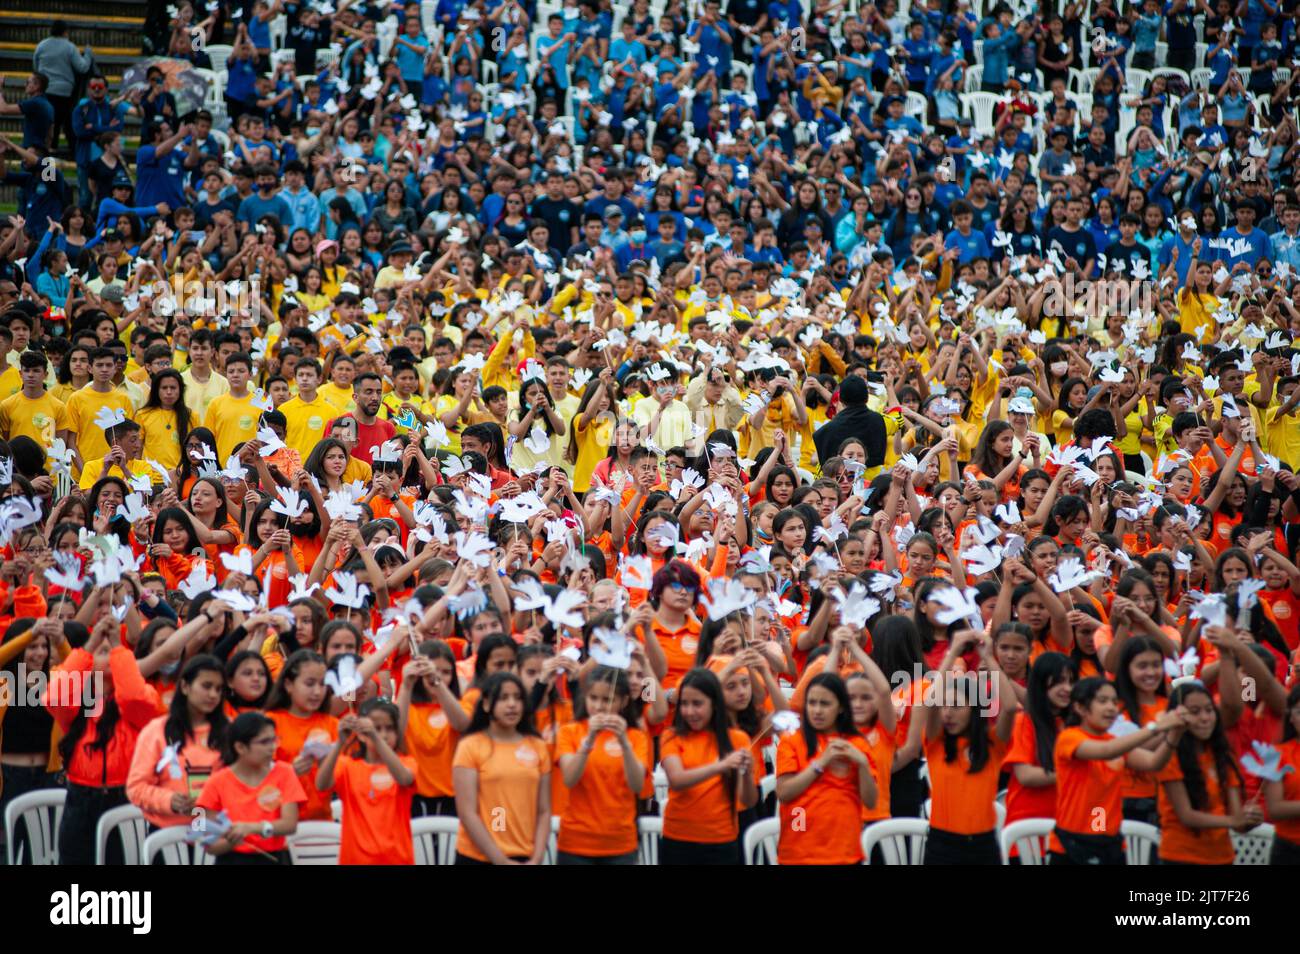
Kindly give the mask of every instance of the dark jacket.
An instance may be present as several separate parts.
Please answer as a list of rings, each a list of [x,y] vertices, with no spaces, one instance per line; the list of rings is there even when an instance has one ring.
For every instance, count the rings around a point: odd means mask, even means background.
[[[813,438],[817,451],[819,461],[823,463],[836,454],[843,441],[852,437],[862,441],[866,449],[866,468],[872,468],[882,466],[885,460],[887,435],[884,417],[863,404],[844,408],[823,426],[813,432]]]

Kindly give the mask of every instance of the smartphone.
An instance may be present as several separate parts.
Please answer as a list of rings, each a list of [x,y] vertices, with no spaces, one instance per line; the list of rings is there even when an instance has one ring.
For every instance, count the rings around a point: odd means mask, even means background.
[[[866,374],[866,379],[870,382],[879,383],[883,383],[885,378],[883,372],[879,371],[873,371],[869,370]]]

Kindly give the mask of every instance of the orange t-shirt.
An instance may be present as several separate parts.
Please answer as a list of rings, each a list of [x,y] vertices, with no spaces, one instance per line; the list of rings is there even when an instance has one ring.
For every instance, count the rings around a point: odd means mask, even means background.
[[[1217,512],[1212,515],[1212,522],[1213,532],[1207,542],[1210,548],[1215,551],[1216,555],[1231,546],[1231,535],[1235,527],[1241,523],[1243,518],[1241,512],[1232,517],[1227,516],[1221,512]]]
[[[573,721],[573,708],[571,700],[559,697],[553,704],[545,705],[534,711],[534,726],[547,744],[550,754],[550,760],[553,767],[558,763],[558,742],[557,735],[560,728]],[[563,816],[568,804],[569,790],[564,784],[559,772],[554,770],[551,772],[552,815]]]
[[[1231,865],[1235,854],[1228,828],[1206,829],[1189,829],[1179,819],[1163,783],[1183,781],[1184,773],[1178,757],[1173,757],[1156,776],[1161,783],[1159,791],[1159,810],[1161,822],[1161,840],[1158,853],[1161,859],[1197,864]],[[1226,793],[1218,776],[1213,755],[1207,747],[1201,747],[1198,759],[1205,785],[1207,800],[1206,813],[1227,816]],[[1234,777],[1229,780],[1229,788],[1238,784]]]
[[[890,798],[890,787],[894,755],[898,744],[895,736],[878,724],[863,732],[867,743],[867,752],[872,762],[878,790],[877,804],[873,809],[862,805],[862,822],[871,822],[891,817]]]
[[[837,762],[814,780],[812,784],[792,802],[780,804],[781,825],[778,846],[778,863],[784,865],[859,865],[863,859],[859,838],[864,805],[859,794],[859,769],[856,765]],[[818,737],[816,752],[810,757],[803,731],[782,736],[777,749],[776,776],[803,772],[815,757],[824,751],[830,738],[844,738],[855,748],[871,757],[867,740],[860,735],[845,736],[839,733]]]
[[[267,605],[271,607],[286,606],[292,588],[290,582],[286,556],[283,550],[276,550],[269,553],[255,573],[267,594],[268,600]],[[305,557],[300,547],[295,543],[290,546],[300,573],[310,573],[311,566],[305,564]],[[268,590],[267,583],[268,572],[270,585]]]
[[[228,517],[226,522],[223,526],[213,529],[231,533],[234,537],[234,543],[228,544],[220,544],[212,543],[204,545],[214,570],[214,575],[219,585],[224,582],[229,572],[220,558],[221,553],[235,554],[243,541],[242,533],[237,523]]]
[[[256,787],[247,786],[230,767],[220,768],[208,779],[196,803],[198,807],[214,814],[224,811],[231,822],[259,824],[266,821],[279,821],[283,804],[305,803],[308,797],[291,765],[282,761],[276,761],[265,779]],[[269,852],[276,852],[285,848],[286,836],[264,838],[257,834],[249,834],[234,849],[235,853],[252,854],[258,849]]]
[[[943,730],[933,738],[923,732],[923,744],[929,772],[932,797],[930,822],[933,828],[950,833],[969,835],[995,831],[997,821],[994,807],[1001,765],[1009,746],[990,731],[988,760],[978,772],[970,772],[969,743],[964,736],[958,739],[956,758],[951,762],[946,761]]]
[[[1289,585],[1285,585],[1278,590],[1268,589],[1261,590],[1258,595],[1259,599],[1271,612],[1273,618],[1289,650],[1295,651],[1300,644],[1300,600]]]
[[[288,710],[280,709],[264,713],[276,723],[279,738],[275,758],[280,761],[291,763],[298,757],[304,746],[309,742],[332,745],[338,737],[338,718],[325,713],[318,713],[306,718],[300,718],[291,714]],[[320,760],[319,757],[300,779],[306,795],[306,801],[300,816],[302,820],[332,820],[330,792],[322,792],[316,787],[315,776]]]
[[[1280,765],[1290,766],[1295,770],[1284,774],[1282,782],[1283,789],[1282,796],[1285,801],[1300,801],[1300,739],[1293,739],[1278,746],[1281,756]],[[1283,820],[1273,820],[1276,836],[1294,844],[1300,845],[1300,817]]]
[[[1045,768],[1049,771],[1053,771],[1053,766],[1042,766],[1038,754],[1038,744],[1034,725],[1027,712],[1019,711],[1015,718],[1010,746],[1003,763],[1003,768],[1010,773],[1006,803],[1006,823],[1028,818],[1055,818],[1057,794],[1055,785],[1029,788],[1018,781],[1011,767],[1017,764]]]
[[[667,661],[667,671],[662,683],[664,689],[676,688],[685,673],[695,666],[695,660],[701,628],[700,623],[696,620],[688,618],[680,628],[672,631],[666,629],[656,618],[653,624],[653,631],[663,650]]]
[[[454,797],[452,765],[459,734],[453,729],[441,705],[435,702],[427,703],[411,703],[405,737],[407,751],[415,757],[416,791],[423,797]]]
[[[1125,766],[1122,798],[1155,798],[1157,794],[1156,774],[1131,770]],[[1158,718],[1167,709],[1168,699],[1164,696],[1157,696],[1154,704],[1139,704],[1140,718],[1136,721],[1139,726],[1144,726]]]
[[[386,765],[340,755],[335,769],[335,789],[343,805],[341,843],[338,864],[343,865],[414,865],[414,852],[410,830],[412,797],[415,789],[414,785],[402,786],[397,783]],[[399,755],[400,762],[413,772],[417,768],[415,758]]]
[[[735,840],[739,835],[737,814],[740,787],[738,779],[735,787],[736,801],[728,800],[722,774],[718,774],[687,789],[670,789],[663,815],[663,836],[676,840],[707,844],[720,844]],[[718,742],[711,731],[703,730],[682,735],[670,730],[665,734],[661,747],[661,761],[676,755],[687,770],[712,764],[719,759]],[[743,730],[731,728],[729,736],[733,751],[750,747],[751,739]]]
[[[605,857],[627,854],[636,850],[638,845],[637,799],[653,795],[652,760],[649,736],[641,729],[629,727],[626,735],[633,752],[646,769],[645,781],[641,792],[630,791],[625,777],[622,745],[614,733],[606,730],[598,734],[587,757],[583,775],[569,791],[568,802],[562,816],[557,842],[558,851],[585,857]],[[590,731],[589,720],[564,724],[559,731],[558,752],[559,757],[576,754]]]
[[[1106,760],[1076,758],[1075,753],[1081,744],[1088,741],[1104,742],[1115,738],[1108,733],[1097,735],[1077,726],[1063,729],[1058,736],[1054,753],[1057,778],[1056,813],[1057,827],[1066,832],[1092,836],[1101,835],[1119,836],[1123,815],[1121,788],[1124,757]],[[1051,838],[1050,851],[1063,854],[1063,847],[1054,833]]]
[[[473,768],[478,774],[477,800],[480,818],[503,853],[512,858],[533,856],[537,821],[538,786],[545,783],[551,768],[547,746],[539,737],[525,736],[515,743],[495,740],[486,732],[476,732],[462,738],[455,752],[453,768]],[[457,852],[480,861],[488,860],[462,823],[459,830]]]

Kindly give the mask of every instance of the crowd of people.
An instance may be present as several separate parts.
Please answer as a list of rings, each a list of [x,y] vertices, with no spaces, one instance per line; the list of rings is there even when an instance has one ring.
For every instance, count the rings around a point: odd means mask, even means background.
[[[999,826],[1045,818],[1050,864],[1123,863],[1125,820],[1158,828],[1161,863],[1231,864],[1235,833],[1272,832],[1271,863],[1300,862],[1300,477],[1300,318],[1291,296],[1300,267],[1297,2],[990,3],[684,2],[438,0],[437,4],[178,1],[145,30],[154,53],[143,82],[114,89],[54,23],[60,63],[88,72],[84,98],[55,96],[39,62],[17,104],[23,137],[0,139],[19,213],[0,218],[0,627],[3,799],[64,787],[59,862],[90,864],[103,813],[133,803],[151,830],[187,825],[219,864],[286,864],[299,822],[339,820],[341,864],[412,864],[412,818],[457,817],[456,864],[636,864],[640,816],[660,815],[659,864],[737,864],[746,829],[775,816],[780,864],[861,864],[864,826],[927,817],[926,864],[1000,863]],[[196,108],[175,84],[184,73],[221,85]]]

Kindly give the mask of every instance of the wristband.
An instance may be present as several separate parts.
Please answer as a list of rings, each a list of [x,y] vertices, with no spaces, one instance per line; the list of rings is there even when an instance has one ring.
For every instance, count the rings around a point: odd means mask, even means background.
[[[261,836],[266,839],[273,837],[274,833],[273,823],[270,821],[264,821],[261,826]]]

